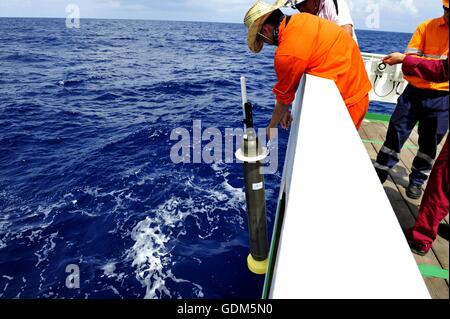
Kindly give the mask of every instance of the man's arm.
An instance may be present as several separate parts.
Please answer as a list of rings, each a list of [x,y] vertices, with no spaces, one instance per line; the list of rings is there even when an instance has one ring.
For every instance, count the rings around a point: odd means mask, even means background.
[[[348,24],[340,26],[351,36],[353,37],[353,25],[351,24]]]
[[[339,11],[339,16],[338,14],[337,19],[336,23],[344,29],[349,35],[353,37],[353,31],[354,25],[353,20],[351,16],[350,10],[345,0],[340,0],[338,1]]]
[[[273,92],[276,96],[276,102],[272,117],[268,127],[268,134],[270,138],[270,128],[276,128],[279,123],[283,120],[283,116],[288,112],[289,106],[294,100],[296,91],[298,87],[300,79],[304,72],[306,67],[305,61],[296,57],[285,55],[277,55],[275,58],[275,69],[278,81],[274,87]],[[287,119],[285,124],[291,123]]]
[[[407,55],[396,52],[390,54],[383,59],[383,63],[384,62],[390,65],[398,64],[403,62],[402,69],[403,73],[406,75],[419,77],[428,81],[439,83],[444,82],[449,80],[449,60],[428,60],[421,58]]]
[[[439,83],[444,82],[449,80],[449,67],[448,60],[427,60],[420,58],[412,56],[406,56],[403,61],[402,71],[406,75],[414,75],[424,79],[432,82]]]

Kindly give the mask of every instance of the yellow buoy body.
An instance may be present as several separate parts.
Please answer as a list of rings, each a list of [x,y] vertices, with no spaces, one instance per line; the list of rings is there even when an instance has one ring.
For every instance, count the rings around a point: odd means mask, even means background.
[[[258,261],[253,258],[251,254],[249,254],[247,259],[248,267],[250,271],[256,274],[262,275],[266,274],[268,263],[268,258],[262,261]]]

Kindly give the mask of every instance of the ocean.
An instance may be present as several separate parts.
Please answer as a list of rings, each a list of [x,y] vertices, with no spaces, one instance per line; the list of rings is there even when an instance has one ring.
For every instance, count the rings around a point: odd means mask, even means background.
[[[264,278],[249,272],[245,261],[249,250],[242,165],[221,160],[210,163],[173,163],[169,154],[175,142],[170,135],[177,129],[192,133],[194,120],[201,121],[202,128],[216,127],[222,134],[228,128],[243,127],[239,78],[246,75],[249,98],[254,105],[255,125],[264,128],[270,119],[274,100],[271,89],[276,80],[273,65],[274,48],[265,48],[260,55],[251,54],[246,46],[246,30],[242,24],[119,20],[81,20],[81,29],[67,29],[64,19],[40,19],[0,18],[0,298],[257,298],[261,296]],[[356,31],[362,52],[385,53],[404,50],[411,34],[369,31]],[[272,229],[288,132],[280,129],[278,171],[265,177],[269,236]],[[370,112],[391,113],[394,106],[375,102],[370,108]]]

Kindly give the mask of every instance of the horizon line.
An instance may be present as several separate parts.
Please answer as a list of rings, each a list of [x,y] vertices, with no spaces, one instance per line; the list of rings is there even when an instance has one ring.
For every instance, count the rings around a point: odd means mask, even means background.
[[[207,23],[228,24],[240,24],[244,25],[244,22],[233,22],[211,21],[207,21],[185,20],[168,20],[156,19],[134,18],[102,18],[84,17],[79,20],[114,20],[135,21],[139,21],[174,22],[180,22],[203,23]],[[32,17],[26,16],[28,17],[14,16],[0,16],[0,19],[62,19],[66,20],[66,17]],[[357,28],[356,31],[366,31],[381,32],[402,33],[409,34],[413,34],[413,32],[400,31],[396,31],[381,29],[369,29]]]

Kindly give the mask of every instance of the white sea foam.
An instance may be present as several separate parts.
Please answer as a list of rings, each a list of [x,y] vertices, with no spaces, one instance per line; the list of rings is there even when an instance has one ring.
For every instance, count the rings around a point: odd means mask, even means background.
[[[0,249],[7,247],[7,243],[12,240],[23,238],[27,238],[32,242],[40,240],[42,231],[52,224],[55,217],[61,208],[65,206],[67,203],[66,197],[50,204],[42,204],[35,208],[22,204],[22,200],[18,197],[14,196],[9,196],[4,192],[0,193],[0,197],[7,196],[10,205],[4,209],[4,213],[0,217],[0,234],[4,236],[0,241]],[[13,231],[11,228],[23,222],[24,223],[20,228],[20,230],[14,229]],[[29,223],[27,221],[32,219],[33,222]],[[29,232],[30,234],[25,236],[24,234]],[[10,221],[14,219],[14,224]],[[39,220],[36,223],[34,220]],[[39,255],[40,251],[36,254]]]
[[[156,130],[153,130],[149,136],[149,140],[150,139],[154,137],[158,137],[164,133],[163,130],[159,129],[154,129]]]
[[[52,252],[56,245],[55,240],[58,234],[58,232],[57,232],[50,234],[45,240],[45,242],[41,249],[40,249],[33,254],[36,255],[38,259],[37,263],[35,265],[36,267],[40,265],[43,262],[47,261],[49,256],[50,252]]]
[[[198,284],[182,278],[177,278],[171,271],[174,257],[171,252],[177,241],[177,238],[186,234],[186,230],[184,225],[185,219],[189,216],[193,218],[199,230],[199,237],[202,241],[212,236],[214,232],[220,229],[219,224],[222,217],[229,222],[243,228],[244,220],[240,213],[245,207],[245,194],[242,188],[238,188],[231,186],[225,176],[228,175],[225,164],[212,164],[212,168],[223,178],[223,182],[213,187],[205,187],[209,182],[197,176],[190,176],[183,183],[183,192],[187,194],[194,194],[194,196],[183,199],[176,197],[172,197],[152,211],[148,211],[148,216],[137,224],[131,232],[131,236],[135,243],[128,253],[128,257],[132,262],[132,266],[136,268],[136,278],[146,290],[145,298],[160,298],[164,297],[183,298],[178,291],[170,291],[168,282],[190,286],[191,293],[188,297],[196,296],[200,298],[204,297],[203,288]],[[202,263],[197,257],[196,262]]]
[[[211,165],[211,167],[214,171],[219,172],[223,172],[224,168],[225,170],[227,166],[228,165],[223,162],[213,162]],[[226,173],[227,175],[229,174],[227,173]]]
[[[61,200],[57,202],[49,205],[47,206],[43,206],[39,205],[37,211],[40,214],[44,214],[44,218],[48,218],[49,214],[55,209],[59,209],[67,205],[67,203],[65,200]]]
[[[109,278],[116,278],[117,281],[122,281],[125,275],[125,273],[115,273],[116,269],[116,263],[118,263],[114,261],[110,261],[101,267],[101,268],[103,271],[105,276],[106,276]]]
[[[111,277],[116,276],[116,274],[114,274],[116,268],[115,264],[117,264],[114,262],[108,262],[108,263],[101,267],[101,268],[106,276]]]
[[[179,209],[181,199],[175,197],[170,199],[153,211],[149,212],[149,216],[137,224],[132,231],[131,236],[135,243],[127,255],[132,261],[132,266],[136,267],[136,277],[139,281],[146,289],[145,298],[150,299],[166,297],[173,297],[166,285],[166,281],[171,280],[178,283],[183,282],[189,283],[189,281],[175,277],[170,270],[171,264],[171,251],[173,243],[177,237],[185,233],[183,230],[183,220],[190,214]],[[192,285],[194,289],[199,289],[196,285]]]
[[[112,290],[116,295],[121,296],[117,289],[114,287],[110,285],[110,286],[107,287]]]

